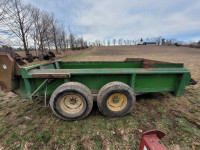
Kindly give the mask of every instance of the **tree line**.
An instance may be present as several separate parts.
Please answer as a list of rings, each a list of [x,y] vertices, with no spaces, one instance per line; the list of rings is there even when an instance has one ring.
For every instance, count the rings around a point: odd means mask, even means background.
[[[37,8],[30,4],[25,4],[20,0],[0,0],[0,24],[4,28],[0,29],[9,34],[13,35],[19,39],[23,45],[23,49],[28,56],[31,48],[42,52],[48,50],[55,49],[58,54],[58,50],[62,50],[65,51],[69,48],[73,50],[78,49],[83,49],[87,47],[87,41],[82,37],[75,36],[71,31],[70,26],[68,28],[68,35],[63,22],[58,20],[53,13],[49,13],[43,10]]]
[[[125,39],[121,38],[117,39],[116,38],[112,39],[102,40],[95,40],[95,42],[89,42],[89,45],[96,46],[121,46],[138,45],[142,45],[146,43],[155,43],[153,44],[158,45],[175,46],[184,46],[195,47],[199,47],[200,43],[200,41],[198,42],[191,42],[193,41],[186,42],[178,40],[174,38],[170,39],[164,38],[161,36],[157,37],[147,38],[143,39],[143,38],[131,40],[129,39]]]

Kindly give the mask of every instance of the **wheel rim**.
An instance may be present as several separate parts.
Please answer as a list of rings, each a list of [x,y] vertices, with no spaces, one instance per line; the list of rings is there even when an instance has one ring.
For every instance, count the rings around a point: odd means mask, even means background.
[[[79,112],[83,109],[84,105],[84,101],[83,97],[80,96],[76,94],[71,93],[73,94],[68,94],[61,98],[60,102],[60,106],[63,111],[70,114],[75,114]]]
[[[110,110],[115,111],[120,111],[122,110],[126,107],[127,103],[127,98],[124,94],[120,93],[116,93],[114,94],[113,94],[110,96],[109,97],[107,100],[107,106]]]

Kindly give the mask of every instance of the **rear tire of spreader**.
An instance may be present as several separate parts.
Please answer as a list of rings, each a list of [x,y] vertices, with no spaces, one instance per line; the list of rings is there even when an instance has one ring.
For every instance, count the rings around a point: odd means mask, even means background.
[[[93,99],[91,91],[90,92],[89,88],[82,84],[77,82],[69,82],[63,84],[56,89],[51,96],[50,101],[50,106],[54,114],[60,118],[64,120],[77,120],[85,118],[91,111],[93,106]]]
[[[135,103],[136,99],[134,92],[127,84],[120,82],[115,81],[117,82],[111,82],[103,86],[100,90],[97,97],[97,104],[99,109],[103,115],[110,117],[118,117],[123,116],[129,113],[132,109]]]

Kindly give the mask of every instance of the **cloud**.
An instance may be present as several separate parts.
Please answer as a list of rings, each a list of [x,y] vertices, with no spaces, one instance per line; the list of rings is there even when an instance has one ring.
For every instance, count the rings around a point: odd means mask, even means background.
[[[91,6],[86,9],[77,10],[76,17],[74,19],[75,24],[80,26],[80,28],[83,27],[88,28],[88,31],[83,35],[90,40],[94,40],[95,38],[104,39],[108,37],[120,38],[118,37],[127,38],[131,38],[131,39],[143,37],[162,36],[180,38],[182,34],[199,32],[200,26],[200,20],[197,19],[200,12],[200,1],[194,1],[178,0],[173,2],[165,0],[160,1],[154,0],[145,0],[141,1],[129,0],[123,0],[118,1],[112,0],[107,1],[105,0],[99,0],[95,1],[89,0],[85,2],[90,4]],[[178,34],[180,37],[176,37]]]
[[[10,35],[10,33],[1,32],[0,30],[0,45],[7,45],[12,46],[16,48],[20,46],[21,46],[21,42],[16,36]]]
[[[162,36],[168,38],[175,38],[179,40],[192,41],[198,41],[200,36],[200,21],[199,17],[200,11],[200,0],[191,1],[185,0],[177,0],[173,1],[165,0],[158,1],[158,0],[113,0],[58,0],[24,0],[25,3],[30,3],[39,8],[46,11],[55,13],[55,14],[58,19],[63,21],[66,27],[66,30],[68,30],[68,25],[70,25],[72,32],[78,35],[83,35],[84,38],[89,41],[102,40],[112,38],[118,38],[129,39],[133,40],[142,38],[151,37]]]

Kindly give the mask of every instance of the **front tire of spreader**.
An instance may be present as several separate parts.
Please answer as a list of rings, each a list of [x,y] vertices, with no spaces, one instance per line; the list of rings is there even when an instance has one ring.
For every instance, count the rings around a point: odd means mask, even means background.
[[[60,118],[64,120],[69,120],[67,121],[75,120],[79,120],[84,118],[91,112],[93,105],[93,99],[91,91],[90,92],[89,88],[82,84],[77,82],[70,82],[63,84],[56,89],[51,96],[50,101],[50,106],[54,114]]]
[[[103,86],[100,90],[97,97],[97,103],[98,107],[102,114],[108,117],[118,117],[123,116],[129,113],[132,109],[135,103],[136,99],[134,92],[127,84],[121,82],[115,81],[117,82],[111,82]]]

